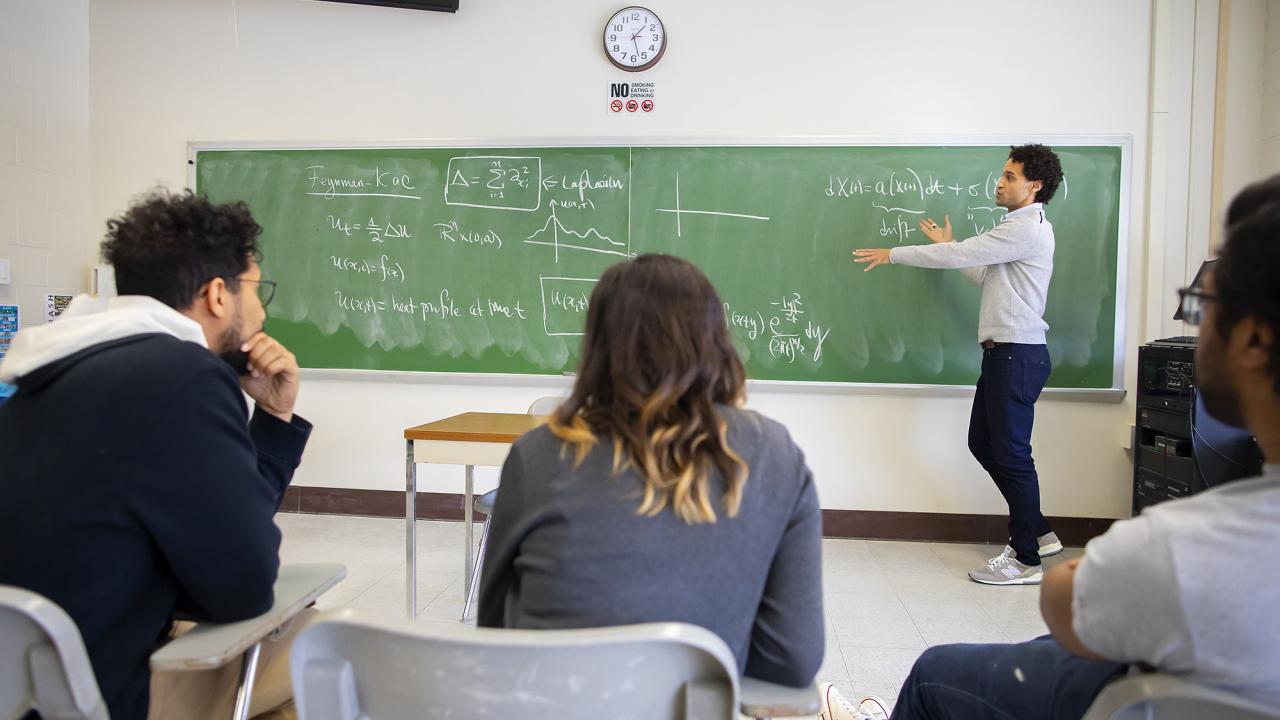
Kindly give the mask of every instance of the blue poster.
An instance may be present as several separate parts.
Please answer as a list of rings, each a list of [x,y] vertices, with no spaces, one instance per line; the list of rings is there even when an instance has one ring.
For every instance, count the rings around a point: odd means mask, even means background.
[[[0,305],[0,361],[3,360],[9,348],[12,338],[17,334],[19,325],[19,307],[15,305]],[[17,390],[15,386],[0,383],[0,403],[2,403]]]

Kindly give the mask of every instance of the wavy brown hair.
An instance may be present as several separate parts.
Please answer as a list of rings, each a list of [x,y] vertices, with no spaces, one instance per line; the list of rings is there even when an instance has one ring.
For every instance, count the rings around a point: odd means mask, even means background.
[[[748,466],[727,444],[727,422],[717,413],[716,404],[740,405],[745,397],[745,370],[730,340],[721,300],[707,277],[693,263],[668,255],[646,254],[608,268],[590,297],[578,374],[571,396],[550,416],[549,429],[575,452],[578,465],[602,436],[612,439],[614,475],[631,466],[644,478],[643,499],[636,512],[653,517],[669,506],[686,523],[715,522],[717,517],[712,498],[712,474],[717,468],[728,486],[722,499],[729,518],[738,514]]]

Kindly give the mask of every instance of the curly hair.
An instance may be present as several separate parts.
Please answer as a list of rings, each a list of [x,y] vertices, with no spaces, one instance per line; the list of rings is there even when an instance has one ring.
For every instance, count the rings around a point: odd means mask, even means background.
[[[203,285],[214,278],[223,278],[232,292],[239,288],[238,276],[249,268],[250,260],[260,257],[257,241],[262,229],[252,218],[248,207],[242,202],[216,204],[190,190],[175,194],[161,188],[154,190],[137,201],[121,216],[107,221],[107,233],[101,247],[102,258],[114,267],[117,289],[121,295],[146,295],[176,309],[187,309],[195,301]]]
[[[1243,318],[1251,317],[1268,326],[1280,342],[1280,174],[1247,187],[1237,195],[1228,208],[1225,238],[1214,271],[1214,293],[1219,304],[1216,319],[1217,331],[1224,336]],[[1280,348],[1272,346],[1268,363],[1276,394],[1280,396]]]
[[[646,254],[610,267],[600,278],[590,298],[578,375],[572,394],[551,417],[547,427],[569,448],[575,449],[579,465],[602,434],[613,442],[613,473],[632,467],[643,479],[643,499],[636,513],[655,517],[668,506],[688,524],[716,521],[712,490],[717,469],[725,487],[722,500],[729,517],[737,515],[748,470],[746,464],[727,444],[727,423],[716,411],[716,404],[739,406],[745,399],[745,370],[731,341],[722,304],[710,280],[691,262],[666,255]]]
[[[1019,146],[1011,146],[1009,160],[1023,165],[1023,174],[1029,181],[1042,181],[1042,187],[1035,197],[1035,201],[1048,205],[1063,178],[1063,174],[1059,158],[1050,147],[1040,144],[1028,144]]]

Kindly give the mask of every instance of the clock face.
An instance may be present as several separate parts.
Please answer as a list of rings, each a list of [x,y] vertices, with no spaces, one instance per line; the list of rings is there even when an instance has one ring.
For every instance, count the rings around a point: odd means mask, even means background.
[[[647,69],[658,62],[666,49],[666,34],[662,23],[652,11],[637,5],[616,12],[606,25],[603,34],[605,51],[612,63],[621,69],[634,72]]]

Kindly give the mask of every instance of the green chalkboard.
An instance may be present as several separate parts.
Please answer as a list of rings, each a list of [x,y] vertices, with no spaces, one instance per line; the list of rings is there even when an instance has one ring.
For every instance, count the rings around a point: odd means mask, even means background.
[[[959,273],[890,266],[865,274],[849,255],[854,248],[928,242],[915,226],[922,213],[940,220],[949,213],[961,238],[989,229],[1003,214],[991,197],[1008,145],[982,146],[733,146],[288,149],[194,150],[196,189],[217,201],[245,200],[263,229],[264,276],[280,282],[266,328],[295,351],[304,367],[421,371],[556,374],[575,368],[587,300],[601,271],[633,254],[664,251],[699,264],[720,291],[736,342],[752,378],[799,381],[972,385],[981,357],[976,342],[978,289]],[[1054,387],[1112,388],[1115,362],[1116,297],[1123,159],[1120,145],[1058,146],[1067,179],[1047,209],[1058,241],[1047,313]]]

